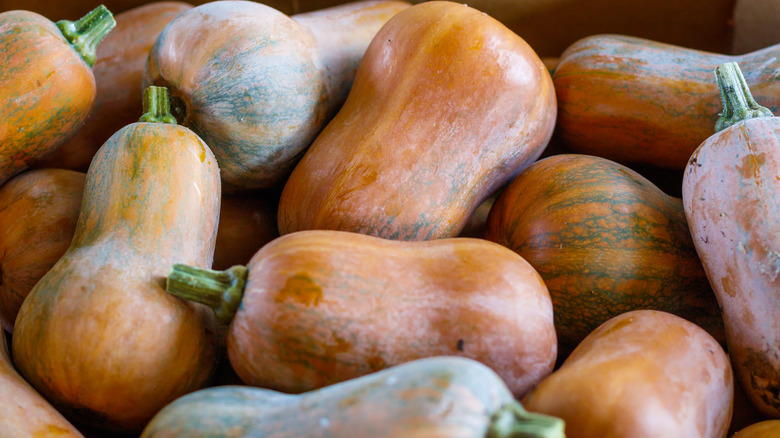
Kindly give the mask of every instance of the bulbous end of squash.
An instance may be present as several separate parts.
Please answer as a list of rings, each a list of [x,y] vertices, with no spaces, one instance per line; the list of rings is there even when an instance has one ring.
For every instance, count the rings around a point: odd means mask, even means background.
[[[157,123],[178,124],[175,118],[170,111],[170,103],[168,89],[164,87],[154,86],[149,86],[144,90],[143,97],[143,114],[138,121],[142,122]]]
[[[67,20],[58,21],[56,25],[60,29],[64,36],[90,67],[94,66],[96,59],[96,50],[98,45],[108,33],[112,29],[116,26],[116,22],[112,14],[104,5],[100,5],[75,22]]]
[[[168,276],[166,282],[166,291],[175,296],[200,303],[213,308],[220,323],[227,325],[231,322],[237,311],[244,293],[248,271],[247,267],[238,265],[223,271],[218,271],[194,267],[181,264],[175,264]]]
[[[514,402],[504,406],[499,410],[493,414],[486,438],[565,438],[565,424],[563,420],[559,418],[543,414],[527,412],[519,402]]]
[[[753,118],[766,117],[773,117],[772,111],[758,104],[755,100],[737,63],[731,62],[719,65],[715,70],[715,76],[720,92],[724,110],[716,123],[715,132],[718,132],[731,126],[741,121]]]

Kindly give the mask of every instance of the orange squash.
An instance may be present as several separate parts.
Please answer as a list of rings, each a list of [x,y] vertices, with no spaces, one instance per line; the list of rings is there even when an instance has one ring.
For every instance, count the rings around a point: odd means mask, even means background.
[[[689,319],[705,328],[725,345],[723,323],[717,303],[691,238],[681,199],[668,196],[639,174],[611,160],[586,155],[564,154],[545,158],[531,165],[508,185],[490,211],[485,238],[510,248],[529,262],[542,276],[553,300],[555,322],[561,356],[567,354],[587,335],[605,321],[624,312],[640,309],[663,310]]]
[[[563,438],[564,425],[561,419],[527,412],[514,398],[498,375],[482,364],[469,359],[451,357],[421,359],[352,380],[300,395],[291,395],[263,389],[232,386],[205,389],[180,398],[164,408],[143,431],[142,438],[204,437],[225,436],[227,430],[232,438],[265,436],[282,437],[417,437],[508,438],[512,437]]]
[[[217,357],[216,319],[208,308],[176,299],[164,292],[164,277],[175,260],[206,268],[211,265],[219,211],[220,186],[217,162],[206,144],[190,130],[172,123],[174,118],[167,112],[167,94],[158,88],[146,91],[143,122],[130,124],[117,132],[99,149],[87,173],[82,204],[73,240],[64,255],[36,285],[21,305],[14,329],[13,358],[21,374],[72,421],[114,432],[139,432],[159,409],[179,396],[205,386],[215,369]]]
[[[716,127],[717,132],[701,144],[692,155],[683,179],[683,202],[693,240],[708,277],[721,306],[725,324],[728,348],[736,374],[752,403],[764,414],[775,418],[780,417],[780,318],[776,310],[780,303],[780,165],[780,119],[756,103],[738,66],[732,62],[718,67],[716,73],[723,100],[723,115]]]
[[[93,68],[97,91],[94,104],[86,121],[68,141],[48,155],[34,163],[33,167],[41,168],[56,167],[86,172],[93,157],[100,146],[118,130],[128,124],[135,122],[141,112],[142,78],[144,67],[151,47],[159,34],[167,24],[182,12],[191,8],[191,4],[175,1],[161,1],[149,3],[115,15],[116,26],[106,37],[97,48],[97,60]]]
[[[91,68],[95,61],[95,47],[115,24],[112,14],[104,6],[100,6],[76,22],[61,21],[56,24],[44,17],[28,11],[13,11],[0,13],[0,52],[4,58],[0,65],[0,158],[0,184],[28,167],[32,161],[55,149],[71,136],[85,120],[95,100],[95,82]]]
[[[780,436],[780,420],[765,420],[746,427],[738,431],[731,438],[775,438]]]
[[[281,234],[310,229],[329,229],[355,232],[400,240],[422,240],[456,236],[480,202],[541,155],[550,137],[555,120],[556,103],[549,72],[534,51],[521,38],[494,19],[466,5],[443,1],[431,1],[412,6],[391,18],[372,40],[360,65],[347,101],[333,120],[317,138],[288,179],[281,196],[278,221]]]
[[[71,243],[81,205],[85,174],[78,172],[60,169],[41,169],[26,172],[16,176],[0,187],[0,320],[4,329],[11,332],[19,309],[24,299],[39,280],[59,259]]]
[[[423,242],[399,242],[355,233],[313,230],[284,235],[261,248],[246,267],[238,266],[226,271],[209,271],[176,264],[168,279],[167,292],[213,306],[222,323],[230,323],[227,339],[228,358],[239,377],[247,384],[289,392],[305,392],[420,358],[441,355],[465,356],[482,362],[496,371],[515,395],[522,395],[552,370],[556,356],[556,338],[552,320],[552,306],[544,283],[530,265],[510,250],[481,239],[457,238]]]
[[[775,80],[774,72],[779,66],[780,44],[761,50],[734,57],[690,49],[638,38],[616,35],[594,35],[574,43],[562,54],[553,76],[559,109],[556,136],[570,151],[603,157],[623,163],[638,163],[680,170],[684,169],[692,153],[711,133],[719,108],[717,86],[711,81],[711,72],[718,65],[729,61],[740,62],[749,73],[746,77],[758,99],[774,110],[780,110],[780,82]]]
[[[582,341],[557,371],[542,381],[522,402],[529,411],[558,417],[566,421],[566,438],[658,438],[725,438],[732,412],[733,376],[727,354],[712,337],[693,323],[671,314],[650,310],[639,310],[621,314],[604,323]]]
[[[5,336],[0,332],[0,401],[0,436],[8,438],[52,437],[71,438],[83,438],[82,434],[39,394],[17,373],[12,364],[8,352]]]
[[[247,1],[221,1],[206,3],[180,15],[162,32],[151,50],[144,75],[144,83],[164,86],[171,89],[173,114],[182,125],[189,127],[207,142],[217,156],[226,192],[280,186],[294,165],[341,102],[337,100],[343,93],[338,86],[349,86],[351,78],[338,76],[352,73],[350,66],[361,58],[370,38],[390,14],[407,5],[402,2],[370,2],[364,10],[361,4],[335,8],[333,23],[323,17],[305,17],[301,23],[265,4]],[[322,25],[316,32],[302,23]],[[339,44],[347,34],[351,44]]]

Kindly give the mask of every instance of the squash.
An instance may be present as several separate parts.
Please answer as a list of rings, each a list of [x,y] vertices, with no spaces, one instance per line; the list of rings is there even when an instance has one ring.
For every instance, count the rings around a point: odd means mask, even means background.
[[[522,400],[528,411],[559,417],[566,422],[568,438],[604,437],[649,438],[663,437],[668,438],[725,438],[731,416],[733,385],[733,375],[727,355],[715,339],[693,323],[666,312],[650,310],[637,310],[618,315],[600,326],[583,340],[561,366]]]
[[[780,119],[756,103],[736,63],[727,63],[716,68],[716,77],[721,90],[724,109],[714,134],[701,144],[692,155],[683,179],[683,203],[695,246],[722,309],[729,353],[736,373],[751,402],[765,415],[776,418],[780,416],[780,321],[776,309],[780,302],[778,295],[780,288],[780,192]]]
[[[549,73],[535,52],[519,37],[496,20],[466,5],[444,1],[431,1],[412,6],[391,18],[372,40],[361,63],[347,101],[301,159],[285,185],[280,200],[278,221],[280,234],[303,230],[322,229],[349,231],[398,240],[425,240],[457,236],[478,204],[541,155],[550,138],[555,120],[556,103]]]
[[[69,140],[51,153],[34,163],[32,167],[43,168],[53,167],[69,169],[85,172],[98,148],[114,133],[126,125],[135,122],[141,112],[142,78],[144,67],[151,47],[159,34],[168,23],[180,13],[193,7],[187,3],[170,1],[159,1],[150,3],[115,15],[116,26],[106,37],[97,49],[97,60],[93,68],[97,91],[94,104],[87,120]]]
[[[332,25],[324,18],[307,20],[329,26],[317,30],[338,42],[344,33],[365,38],[362,42],[354,42],[342,54],[356,58],[344,59],[334,53],[320,53],[328,47],[312,30],[269,6],[249,1],[221,1],[207,3],[187,11],[172,21],[160,35],[151,50],[144,75],[144,83],[171,88],[173,114],[182,125],[189,127],[209,144],[217,157],[226,192],[268,187],[282,184],[303,152],[327,121],[328,114],[341,104],[334,99],[343,93],[333,88],[337,85],[348,86],[350,81],[336,76],[340,72],[350,74],[349,66],[362,56],[362,50],[390,12],[398,9],[400,3],[370,3],[366,10],[354,9],[348,17],[336,20]],[[355,27],[343,27],[345,21]],[[335,15],[341,17],[342,8]]]
[[[223,195],[221,202],[220,216],[214,254],[213,268],[219,270],[227,269],[235,265],[246,264],[261,247],[274,239],[278,236],[276,217],[278,195],[271,192],[247,192],[238,194]]]
[[[758,98],[775,111],[780,109],[780,83],[774,79],[775,69],[779,67],[780,44],[761,50],[734,57],[689,49],[638,38],[616,35],[594,35],[571,45],[562,55],[553,76],[559,109],[556,136],[569,151],[599,156],[623,163],[639,163],[683,171],[696,147],[710,136],[719,108],[717,87],[711,80],[711,71],[720,64],[730,61],[739,62],[750,72],[746,78]]]
[[[83,438],[82,434],[39,394],[17,373],[12,364],[8,352],[5,336],[0,333],[0,401],[0,436],[7,438],[49,437],[53,436],[65,438]]]
[[[746,427],[740,430],[731,437],[733,438],[772,438],[780,436],[780,420],[765,420]]]
[[[203,387],[212,375],[217,361],[217,327],[213,313],[207,308],[181,301],[164,292],[164,277],[175,260],[203,267],[211,266],[219,212],[220,186],[217,162],[205,143],[190,130],[172,123],[174,118],[167,112],[167,94],[162,89],[148,89],[145,94],[143,121],[123,127],[100,148],[87,172],[83,200],[73,240],[63,256],[34,287],[21,306],[14,329],[13,356],[20,373],[72,421],[114,432],[140,431],[158,410],[178,396]]]
[[[24,299],[35,285],[57,261],[70,245],[76,225],[81,203],[85,177],[83,173],[60,169],[42,169],[28,171],[13,178],[0,187],[0,321],[5,330],[11,332],[19,309]]]
[[[0,185],[12,176],[26,169],[32,161],[57,148],[84,122],[95,100],[95,81],[90,67],[94,64],[96,46],[115,24],[112,14],[102,5],[75,22],[65,21],[54,23],[44,17],[29,11],[12,11],[0,13],[0,52],[5,60],[0,63],[0,162]]]
[[[705,328],[725,344],[723,323],[717,303],[693,244],[681,200],[667,195],[637,173],[610,160],[586,155],[562,154],[543,159],[530,166],[508,185],[490,211],[485,238],[510,248],[529,262],[543,278],[552,298],[560,354],[563,358],[596,327],[611,318],[627,311],[641,309],[663,310],[690,319]]]
[[[367,437],[440,437],[508,438],[513,436],[546,438],[563,437],[564,424],[560,419],[528,412],[516,401],[499,376],[483,365],[470,359],[454,357],[435,357],[421,359],[352,380],[300,395],[291,395],[255,388],[228,386],[201,390],[178,399],[163,409],[144,430],[141,438],[199,437],[225,436],[228,430],[231,437],[325,437],[344,436]]]
[[[223,323],[230,323],[227,339],[227,353],[235,372],[249,385],[296,393],[316,389],[420,358],[441,355],[466,356],[488,365],[501,376],[514,395],[522,395],[552,370],[556,357],[556,338],[549,295],[540,277],[525,260],[503,247],[481,239],[455,238],[424,242],[400,242],[348,232],[313,230],[281,236],[260,249],[246,267],[238,266],[225,271],[210,271],[179,264],[173,268],[166,285],[167,292],[212,306]]]

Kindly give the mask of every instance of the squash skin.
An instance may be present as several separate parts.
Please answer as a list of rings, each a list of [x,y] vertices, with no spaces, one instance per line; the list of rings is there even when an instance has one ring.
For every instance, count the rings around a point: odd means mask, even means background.
[[[279,236],[276,223],[276,205],[278,201],[278,195],[266,192],[246,192],[238,194],[224,195],[221,200],[220,217],[214,254],[213,269],[218,270],[223,270],[235,265],[245,265],[261,247]]]
[[[72,135],[85,120],[95,99],[96,87],[91,68],[65,38],[59,28],[47,18],[28,11],[11,11],[0,13],[0,53],[4,54],[0,72],[0,130],[0,184],[24,170],[35,160],[54,150]]]
[[[391,18],[372,40],[360,65],[347,101],[305,154],[285,184],[279,207],[280,234],[309,229],[328,229],[355,232],[399,240],[425,240],[457,236],[480,202],[539,156],[549,140],[555,120],[556,104],[550,75],[541,60],[523,40],[493,18],[463,4],[441,1],[433,1],[414,5]]]
[[[227,339],[227,351],[231,364],[241,380],[250,385],[297,393],[312,390],[423,357],[446,355],[469,357],[486,364],[500,375],[514,394],[521,395],[552,370],[556,357],[556,337],[552,320],[552,306],[544,283],[531,266],[516,254],[498,245],[479,239],[458,238],[426,242],[398,242],[354,233],[316,230],[285,235],[264,246],[247,265],[249,272],[241,305],[231,323]],[[459,272],[458,278],[451,278],[451,272]]]
[[[765,420],[746,427],[740,430],[731,437],[733,438],[771,438],[780,436],[780,420]]]
[[[752,403],[764,414],[774,418],[780,417],[780,321],[777,315],[780,262],[777,251],[780,246],[780,167],[780,117],[765,117],[740,122],[709,137],[692,155],[683,181],[683,201],[695,245],[722,309],[729,351],[735,371]]]
[[[54,167],[86,172],[93,157],[101,145],[117,131],[126,125],[137,121],[138,117],[141,113],[142,77],[148,54],[157,37],[164,27],[180,13],[193,7],[187,3],[172,1],[159,1],[140,6],[119,14],[115,15],[116,26],[99,45],[97,51],[97,60],[92,70],[95,78],[97,92],[93,106],[87,119],[71,138],[51,153],[33,163],[32,168],[47,168]]]
[[[22,438],[55,436],[65,438],[84,438],[82,434],[24,380],[15,370],[9,356],[5,335],[0,333],[0,400],[4,400],[0,405],[0,436],[7,438]]]
[[[112,432],[140,431],[157,411],[173,399],[204,386],[213,373],[217,359],[217,328],[213,312],[206,308],[176,299],[164,292],[164,278],[172,263],[185,260],[197,266],[211,266],[219,211],[220,186],[217,162],[205,143],[185,127],[156,123],[134,123],[118,131],[98,151],[87,174],[82,205],[73,241],[63,256],[30,292],[19,311],[13,337],[14,360],[21,374],[72,421]]]
[[[498,376],[484,365],[468,359],[452,357],[437,357],[419,360],[301,395],[291,395],[255,388],[227,386],[202,390],[178,399],[161,411],[144,430],[142,438],[193,437],[223,436],[232,438],[258,436],[278,438],[347,436],[380,437],[484,437],[489,423],[490,415],[502,405],[513,401],[512,395]]]
[[[567,354],[600,324],[624,312],[640,309],[663,310],[691,320],[704,328],[725,345],[724,328],[718,305],[692,241],[681,200],[667,195],[636,172],[610,160],[586,155],[562,154],[543,159],[531,165],[507,186],[490,211],[485,238],[510,248],[528,261],[543,277],[552,298],[560,355]]]
[[[712,79],[712,70],[720,64],[731,61],[738,62],[745,72],[745,77],[757,100],[776,112],[780,109],[780,86],[774,78],[778,64],[774,59],[780,55],[780,45],[738,56],[730,56],[694,50],[644,39],[618,35],[594,35],[572,44],[562,55],[553,76],[559,109],[556,137],[572,152],[599,156],[623,163],[639,163],[680,170],[684,170],[693,151],[711,135],[720,107],[718,88]]]
[[[672,314],[651,310],[638,310],[619,315],[602,324],[577,347],[559,369],[541,382],[522,402],[529,411],[557,416],[566,422],[567,438],[616,437],[636,438],[665,437],[671,438],[726,437],[732,410],[733,376],[728,357],[717,341],[696,325]]]
[[[12,332],[17,313],[24,299],[39,280],[59,259],[69,246],[73,236],[81,204],[85,177],[83,173],[61,169],[40,169],[25,172],[13,178],[0,187],[0,320],[5,331]]]
[[[309,28],[269,6],[247,1],[220,1],[201,5],[179,16],[164,30],[151,50],[144,76],[144,83],[165,86],[171,89],[172,107],[179,123],[191,128],[211,146],[219,162],[225,191],[230,192],[281,185],[303,152],[311,143],[340,103],[334,99],[344,91],[332,89],[337,84],[348,85],[349,81],[340,81],[333,76],[340,67],[329,55],[320,53],[317,36]],[[346,20],[372,36],[381,23],[373,18],[364,22]],[[354,29],[336,25],[320,31],[338,35],[362,35]],[[362,51],[353,49],[342,53],[362,57]]]

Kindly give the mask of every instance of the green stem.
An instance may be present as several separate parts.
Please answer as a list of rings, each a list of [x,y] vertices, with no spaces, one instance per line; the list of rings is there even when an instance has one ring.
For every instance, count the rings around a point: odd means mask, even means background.
[[[715,126],[715,132],[718,132],[731,126],[741,121],[753,118],[766,117],[774,116],[770,110],[758,104],[754,99],[743,75],[737,63],[732,62],[722,64],[715,69],[715,76],[720,92],[721,98],[723,105],[723,111]]]
[[[90,67],[94,66],[96,58],[96,50],[98,45],[109,32],[116,24],[113,15],[104,5],[100,5],[75,22],[66,20],[58,21],[56,24],[65,37],[81,56]]]
[[[235,315],[243,295],[246,282],[248,269],[244,266],[235,266],[223,271],[217,271],[193,267],[181,264],[175,264],[166,280],[166,291],[175,296],[204,304],[213,308],[219,321],[227,326]]]
[[[171,115],[168,89],[164,87],[150,86],[144,90],[143,97],[143,114],[138,121],[143,122],[158,123],[177,124],[176,119]]]
[[[515,401],[504,406],[493,414],[486,438],[565,438],[565,424],[563,420],[559,418],[547,415],[536,413],[527,412],[520,403]]]

